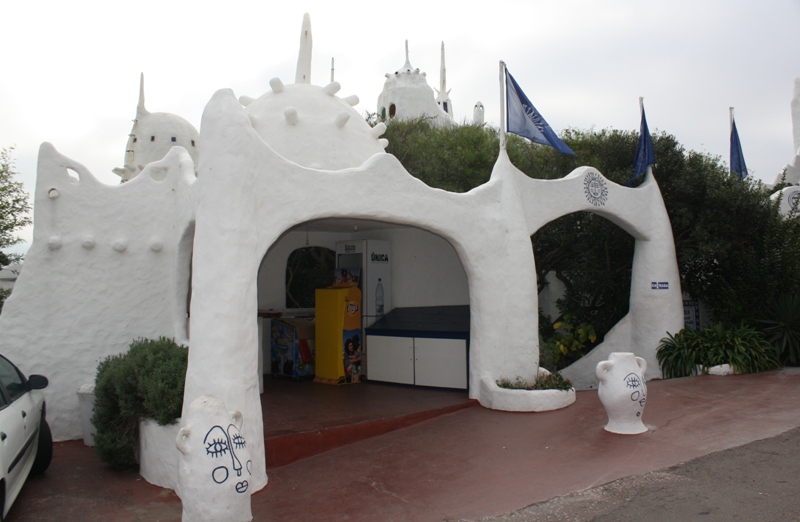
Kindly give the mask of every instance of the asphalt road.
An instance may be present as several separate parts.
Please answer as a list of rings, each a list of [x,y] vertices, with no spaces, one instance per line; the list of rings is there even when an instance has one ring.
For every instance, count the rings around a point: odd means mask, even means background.
[[[481,520],[494,522],[631,521],[773,521],[800,521],[800,427],[775,437],[757,441],[739,447],[710,454],[672,467],[618,480],[604,485],[532,505],[517,512]]]

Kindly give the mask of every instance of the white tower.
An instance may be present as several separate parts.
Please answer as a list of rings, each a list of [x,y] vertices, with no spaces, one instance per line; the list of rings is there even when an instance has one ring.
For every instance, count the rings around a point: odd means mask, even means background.
[[[443,41],[441,47],[440,81],[440,87],[437,93],[436,102],[441,107],[444,112],[453,117],[453,113],[452,102],[449,96],[450,91],[446,88],[445,47]]]
[[[791,163],[785,166],[785,182],[794,185],[800,185],[800,77],[794,79],[793,97],[791,103],[794,155]],[[782,173],[777,173],[772,185],[776,185],[781,182]]]
[[[484,125],[484,107],[481,101],[477,101],[475,105],[473,111],[473,123],[476,125]]]

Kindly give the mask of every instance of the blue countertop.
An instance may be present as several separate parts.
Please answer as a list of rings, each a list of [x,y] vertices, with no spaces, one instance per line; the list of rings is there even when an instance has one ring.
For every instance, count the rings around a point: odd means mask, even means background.
[[[470,307],[466,305],[453,306],[415,307],[396,308],[369,327],[365,329],[366,335],[378,335],[394,337],[419,337],[469,340],[470,324]]]

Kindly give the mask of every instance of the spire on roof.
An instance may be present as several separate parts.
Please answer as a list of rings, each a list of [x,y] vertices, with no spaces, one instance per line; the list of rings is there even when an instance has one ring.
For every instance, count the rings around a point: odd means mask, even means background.
[[[410,72],[414,70],[410,63],[409,55],[409,51],[408,40],[405,40],[405,62],[402,69],[401,70],[406,72]]]
[[[446,83],[446,78],[445,55],[445,46],[443,41],[441,47],[441,53],[440,76],[440,92],[447,92]]]
[[[137,107],[137,119],[143,116],[149,114],[145,107],[144,86],[144,82],[143,71],[140,75],[140,89],[138,102]]]
[[[436,91],[437,93],[436,102],[448,115],[453,116],[453,112],[452,103],[449,97],[449,91],[446,86],[445,48],[443,41],[441,47],[440,83],[440,88]]]
[[[301,30],[301,37],[298,58],[295,83],[301,83],[310,84],[312,47],[312,39],[310,17],[308,13],[304,14]]]

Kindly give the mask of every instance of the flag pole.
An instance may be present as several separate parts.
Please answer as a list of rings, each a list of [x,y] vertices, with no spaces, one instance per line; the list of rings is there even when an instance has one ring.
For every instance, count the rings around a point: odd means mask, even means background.
[[[500,96],[500,133],[499,137],[500,143],[500,150],[502,151],[506,150],[506,100],[504,86],[505,88],[505,69],[506,65],[504,61],[500,60],[499,65]]]
[[[733,129],[734,115],[734,108],[730,106],[729,111],[729,120],[730,118],[729,125],[729,133],[732,133]]]

